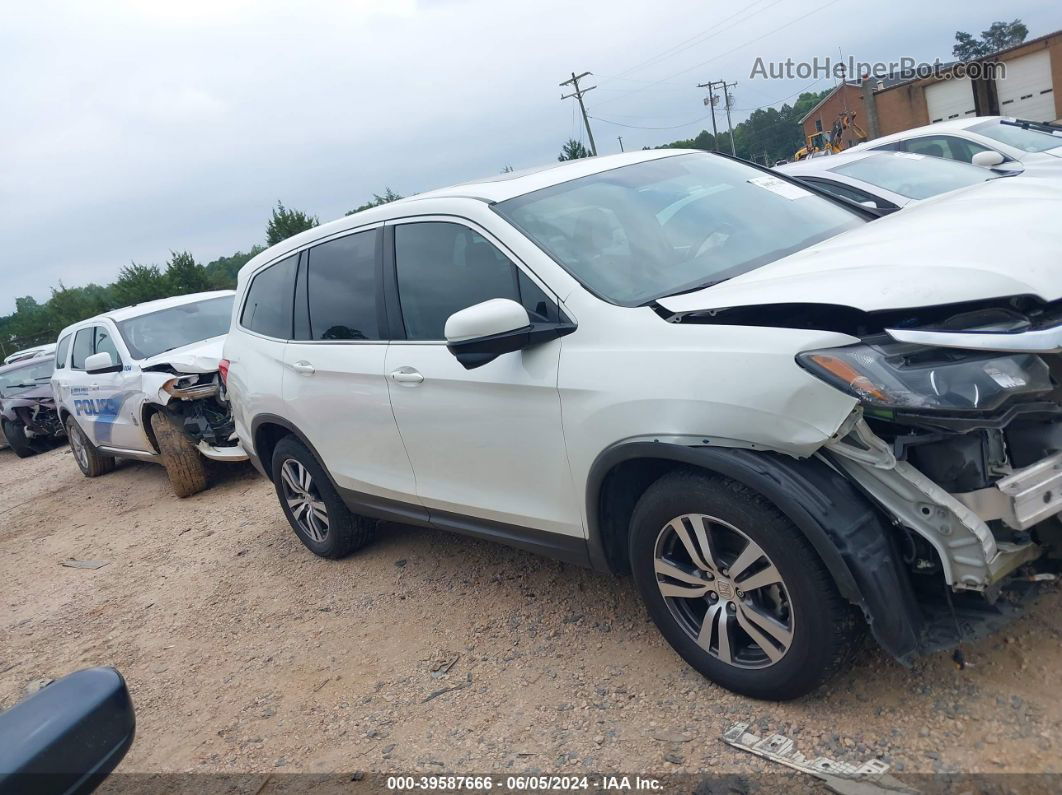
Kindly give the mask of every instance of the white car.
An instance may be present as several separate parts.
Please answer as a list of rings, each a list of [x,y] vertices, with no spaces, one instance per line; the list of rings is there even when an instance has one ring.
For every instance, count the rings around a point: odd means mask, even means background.
[[[961,161],[1007,173],[1023,173],[1029,176],[1062,177],[1062,130],[1054,131],[1048,126],[1007,117],[981,116],[944,121],[884,136],[860,144],[847,151],[900,151]]]
[[[931,201],[878,220],[755,166],[702,152],[655,150],[584,159],[427,193],[349,216],[297,235],[259,254],[240,271],[225,370],[238,435],[255,465],[273,480],[286,519],[305,546],[321,557],[340,558],[369,541],[376,517],[490,538],[606,571],[631,571],[650,615],[671,645],[697,670],[728,688],[758,697],[787,699],[809,691],[845,663],[865,621],[883,648],[901,661],[959,643],[953,604],[966,631],[982,630],[1012,611],[1001,595],[1023,586],[1061,534],[1062,392],[1061,195],[1043,181],[994,180],[966,190],[963,200]]]
[[[37,358],[49,357],[53,355],[56,347],[55,342],[43,345],[37,346],[21,350],[11,354],[4,358],[3,364],[9,364],[28,359]]]
[[[75,460],[87,478],[113,471],[116,457],[163,463],[175,493],[183,498],[202,490],[208,485],[203,458],[221,461],[247,460],[235,434],[230,409],[218,372],[223,340],[228,329],[233,300],[233,291],[217,291],[157,300],[109,312],[66,327],[59,335],[52,386]]]
[[[891,212],[928,198],[1001,177],[992,171],[965,163],[906,152],[847,151],[843,153],[776,166],[775,170],[812,187],[843,199],[874,208]]]

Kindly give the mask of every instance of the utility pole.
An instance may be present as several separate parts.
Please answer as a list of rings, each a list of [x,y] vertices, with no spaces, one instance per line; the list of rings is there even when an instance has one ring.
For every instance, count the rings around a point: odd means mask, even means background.
[[[579,103],[588,137],[592,154],[597,155],[596,145],[593,137],[583,99],[583,95],[597,86],[593,86],[581,89],[578,82],[582,78],[592,75],[590,72],[585,72],[577,76],[573,71],[571,79],[561,83],[560,86],[572,85],[574,89],[572,94],[562,95],[561,100],[575,97]]]
[[[697,88],[707,88],[709,92],[709,97],[705,99],[704,104],[709,106],[711,110],[711,114],[713,131],[713,146],[715,151],[718,151],[717,138],[718,133],[716,123],[715,111],[716,99],[713,90],[714,83],[705,84],[698,84]]]
[[[727,83],[724,79],[703,84],[698,84],[697,88],[708,88],[709,95],[703,103],[711,107],[713,134],[713,138],[717,138],[718,134],[716,125],[715,108],[718,98],[714,90],[719,89],[724,101],[732,154],[736,157],[736,148],[730,111],[732,107],[732,96],[728,89],[735,87],[737,83]],[[718,144],[714,147],[718,152]]]
[[[622,136],[617,136],[621,150],[621,152],[624,152],[623,141]]]

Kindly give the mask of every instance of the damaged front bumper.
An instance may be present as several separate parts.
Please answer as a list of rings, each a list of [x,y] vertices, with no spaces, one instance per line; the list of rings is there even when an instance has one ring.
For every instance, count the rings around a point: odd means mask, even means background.
[[[914,531],[935,550],[946,582],[957,590],[983,590],[997,583],[1024,564],[1040,557],[1044,550],[1027,533],[997,533],[988,525],[991,520],[1013,517],[1012,530],[1023,531],[1030,527],[1028,520],[1038,514],[1037,524],[1062,512],[1062,503],[1052,485],[1061,477],[1062,453],[999,480],[993,487],[976,492],[976,500],[968,494],[951,494],[906,461],[898,460],[889,445],[875,434],[858,412],[825,447],[826,457],[864,490],[899,524]],[[1030,503],[1037,498],[1041,501],[1040,509],[1033,513]],[[933,561],[923,561],[915,566],[932,567]]]

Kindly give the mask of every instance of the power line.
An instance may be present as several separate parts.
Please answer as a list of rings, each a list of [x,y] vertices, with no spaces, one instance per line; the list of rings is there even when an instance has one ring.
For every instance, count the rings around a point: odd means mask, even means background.
[[[577,99],[584,121],[592,154],[597,155],[596,145],[593,137],[583,99],[584,94],[596,87],[580,88],[578,80],[585,77],[591,76],[591,72],[585,72],[577,76],[573,71],[571,74],[571,79],[561,83],[560,86],[573,85],[573,93],[561,97],[562,101],[569,98],[574,97]]]
[[[708,64],[728,55],[732,54],[751,44],[755,43],[813,15],[841,1],[839,0],[828,0],[828,2],[761,35],[745,42],[725,52],[719,54],[711,58],[676,72],[667,75],[640,88],[633,89],[627,94],[607,99],[604,102],[611,102],[624,97],[639,93],[648,89],[671,78],[681,75]]]
[[[680,42],[649,58],[627,69],[612,77],[605,76],[606,80],[613,79],[618,79],[645,66],[654,64],[712,37],[719,28],[729,21],[748,12],[763,0],[754,0],[750,5],[719,21],[697,34]],[[750,14],[740,21],[745,21],[753,16],[778,4],[781,0],[776,0],[773,3]]]
[[[692,124],[702,122],[707,120],[708,116],[701,117],[684,123],[672,126],[641,126],[628,124],[599,117],[590,116],[595,120],[614,125],[630,129],[645,130],[670,130],[688,126]]]

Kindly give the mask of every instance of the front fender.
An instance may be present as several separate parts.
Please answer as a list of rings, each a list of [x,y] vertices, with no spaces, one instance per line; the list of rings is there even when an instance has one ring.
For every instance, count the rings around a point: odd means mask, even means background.
[[[843,597],[861,609],[874,635],[883,648],[906,665],[918,654],[922,615],[882,514],[847,480],[820,458],[797,459],[766,451],[687,446],[653,442],[634,442],[617,445],[604,451],[594,463],[588,480],[587,505],[591,559],[600,567],[607,558],[600,512],[600,491],[608,473],[619,464],[637,459],[667,461],[697,468],[735,480],[765,496],[802,531],[827,568]]]

